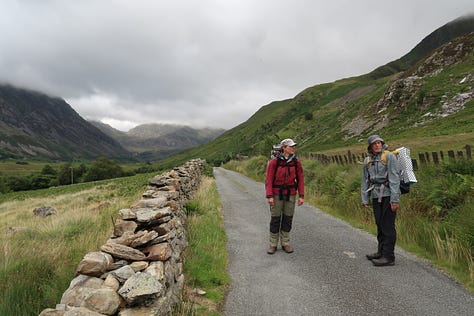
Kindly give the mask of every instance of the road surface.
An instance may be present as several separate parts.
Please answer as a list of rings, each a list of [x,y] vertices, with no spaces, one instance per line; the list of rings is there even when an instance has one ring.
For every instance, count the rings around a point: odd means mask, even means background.
[[[474,295],[464,289],[454,280],[425,261],[400,249],[396,249],[396,266],[375,267],[364,255],[375,251],[377,246],[375,236],[355,228],[307,204],[296,208],[291,239],[295,252],[288,254],[279,248],[274,255],[267,254],[270,212],[265,198],[264,186],[238,173],[215,167],[214,173],[223,208],[225,230],[228,238],[229,272],[232,281],[224,308],[225,316],[248,315],[404,315],[474,315]]]

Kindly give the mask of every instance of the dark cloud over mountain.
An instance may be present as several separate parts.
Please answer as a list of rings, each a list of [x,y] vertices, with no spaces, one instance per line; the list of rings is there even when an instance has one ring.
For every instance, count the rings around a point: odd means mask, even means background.
[[[4,0],[0,4],[0,25],[5,32],[0,33],[0,81],[41,91],[64,98],[83,118],[100,120],[122,130],[144,123],[175,123],[195,126],[230,128],[244,121],[262,106],[274,100],[290,98],[308,86],[365,73],[405,54],[433,30],[460,16],[474,12],[474,6],[470,0],[432,1],[348,1],[272,0],[252,1],[248,0],[158,1],[145,0],[129,1],[115,0],[53,1]]]

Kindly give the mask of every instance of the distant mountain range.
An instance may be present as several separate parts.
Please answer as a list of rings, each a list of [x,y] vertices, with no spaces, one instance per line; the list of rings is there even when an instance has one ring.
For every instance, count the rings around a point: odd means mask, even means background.
[[[202,128],[198,129],[183,125],[165,124],[145,124],[137,126],[127,132],[123,132],[113,128],[110,125],[95,121],[89,121],[104,133],[115,139],[125,148],[141,160],[158,160],[180,151],[199,146],[216,138],[226,131],[223,129]]]
[[[43,93],[15,87],[8,85],[0,85],[0,159],[25,159],[70,161],[71,160],[88,160],[103,156],[123,161],[136,160],[153,160],[162,158],[182,150],[200,145],[215,138],[225,131],[221,129],[196,129],[186,126],[154,124],[140,125],[126,133],[117,130],[105,124],[98,122],[89,122],[84,119],[67,103],[63,99],[49,96]]]

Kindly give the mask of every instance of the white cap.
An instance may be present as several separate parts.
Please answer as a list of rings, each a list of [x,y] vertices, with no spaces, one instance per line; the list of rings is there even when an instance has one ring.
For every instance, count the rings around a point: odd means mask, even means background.
[[[282,145],[280,146],[294,146],[297,144],[291,139],[290,138],[282,140],[280,144]]]

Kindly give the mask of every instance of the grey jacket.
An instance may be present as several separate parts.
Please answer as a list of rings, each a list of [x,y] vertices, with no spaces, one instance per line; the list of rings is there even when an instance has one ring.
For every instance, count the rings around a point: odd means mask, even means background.
[[[374,154],[369,150],[370,162],[366,164],[367,158],[364,162],[363,172],[361,182],[361,192],[362,204],[369,204],[370,195],[374,200],[381,196],[383,197],[390,196],[390,203],[399,204],[400,188],[399,164],[394,154],[390,152],[386,152],[386,165],[381,160],[382,153]],[[382,151],[386,149],[385,145]]]

